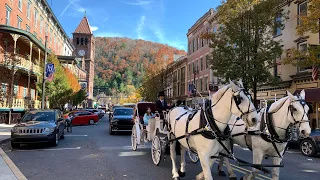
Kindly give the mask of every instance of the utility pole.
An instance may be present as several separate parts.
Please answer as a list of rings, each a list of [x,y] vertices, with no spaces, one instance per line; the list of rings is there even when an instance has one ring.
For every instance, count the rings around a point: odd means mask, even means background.
[[[45,87],[46,73],[47,57],[47,41],[48,37],[46,33],[45,40],[45,58],[44,62],[43,75],[42,91],[42,100],[41,109],[44,109],[45,107]]]

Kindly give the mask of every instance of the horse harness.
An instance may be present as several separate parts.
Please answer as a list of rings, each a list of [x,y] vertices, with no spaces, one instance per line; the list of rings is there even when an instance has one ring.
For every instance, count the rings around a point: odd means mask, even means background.
[[[214,118],[213,114],[212,109],[222,98],[229,88],[222,94],[222,95],[215,104],[211,105],[211,100],[207,101],[206,100],[205,109],[201,108],[200,110],[192,110],[187,119],[185,133],[186,134],[168,141],[171,142],[186,138],[186,140],[189,150],[193,152],[193,153],[197,153],[194,149],[190,147],[189,142],[188,140],[190,136],[195,135],[201,134],[204,137],[208,139],[216,139],[223,148],[229,155],[233,156],[233,148],[231,149],[231,153],[228,149],[222,142],[223,141],[230,139],[232,142],[231,137],[231,132],[229,128],[228,123],[226,128],[223,132],[221,131],[216,123],[216,121],[223,124],[227,124],[222,122],[221,122]],[[243,112],[239,107],[240,103],[241,105],[242,98],[239,93],[238,95],[234,96],[231,99],[231,103],[230,108],[231,110],[233,99],[238,109],[241,113],[241,117],[257,110],[254,107],[251,111],[250,108],[250,104],[249,104],[247,112]],[[200,117],[199,128],[196,129],[189,133],[188,130],[189,124],[193,117],[200,111]],[[179,116],[176,120],[177,121],[182,117],[190,112],[190,111],[187,111]],[[246,94],[247,98],[249,94],[244,89],[240,89],[239,92],[242,91]],[[211,156],[215,159],[217,157]],[[174,133],[175,131],[175,125],[174,127]]]
[[[245,138],[246,144],[252,152],[252,148],[248,145],[247,140],[247,136],[250,135],[260,135],[261,138],[267,142],[271,142],[273,146],[276,151],[279,158],[283,158],[283,156],[287,150],[288,148],[288,143],[286,146],[282,155],[280,153],[276,145],[276,143],[286,143],[292,139],[293,126],[294,127],[298,123],[300,128],[301,123],[310,121],[303,120],[304,116],[307,115],[307,114],[304,109],[304,113],[300,121],[298,121],[294,118],[293,114],[294,108],[292,104],[295,102],[299,102],[303,107],[304,108],[307,104],[305,100],[301,99],[298,100],[292,101],[290,105],[288,107],[288,113],[290,112],[292,117],[294,121],[294,123],[290,123],[288,127],[287,128],[275,127],[273,124],[272,114],[273,114],[279,111],[282,107],[286,101],[275,111],[271,113],[268,112],[270,108],[271,105],[267,106],[267,107],[261,116],[260,130],[254,131],[247,131],[247,127],[246,126],[245,132],[232,135],[232,137],[243,135],[245,135]],[[280,137],[276,131],[275,128],[279,128],[286,131],[286,134],[285,138],[280,138]]]

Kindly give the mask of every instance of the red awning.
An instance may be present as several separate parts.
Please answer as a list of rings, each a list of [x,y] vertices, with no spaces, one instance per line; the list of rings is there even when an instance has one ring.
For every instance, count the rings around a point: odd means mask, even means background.
[[[320,102],[320,88],[315,88],[311,89],[304,89],[305,91],[306,97],[306,101],[309,102]],[[300,90],[296,90],[294,93],[295,96],[296,94],[301,92],[301,88]]]

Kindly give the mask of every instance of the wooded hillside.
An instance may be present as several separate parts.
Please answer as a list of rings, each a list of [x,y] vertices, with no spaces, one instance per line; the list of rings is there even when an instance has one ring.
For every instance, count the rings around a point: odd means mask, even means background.
[[[100,92],[104,92],[108,95],[114,95],[119,94],[126,95],[130,95],[135,92],[136,89],[141,86],[144,75],[151,73],[157,72],[168,64],[173,62],[175,54],[183,55],[187,52],[166,45],[142,40],[134,40],[127,38],[106,38],[96,37],[95,70],[95,75],[94,86],[101,88]],[[97,95],[97,89],[94,90],[94,95]]]

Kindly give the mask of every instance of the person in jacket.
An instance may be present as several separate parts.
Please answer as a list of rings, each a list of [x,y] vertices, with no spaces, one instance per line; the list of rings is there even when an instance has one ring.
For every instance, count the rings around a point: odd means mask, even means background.
[[[163,91],[160,91],[158,94],[158,100],[156,102],[156,106],[157,110],[160,114],[161,116],[162,112],[163,111],[167,111],[169,108],[167,104],[167,103],[164,98],[165,96]]]
[[[154,116],[152,112],[151,113],[151,109],[152,108],[148,107],[146,113],[145,113],[143,118],[144,124],[146,127],[148,125],[149,119],[153,117]]]

